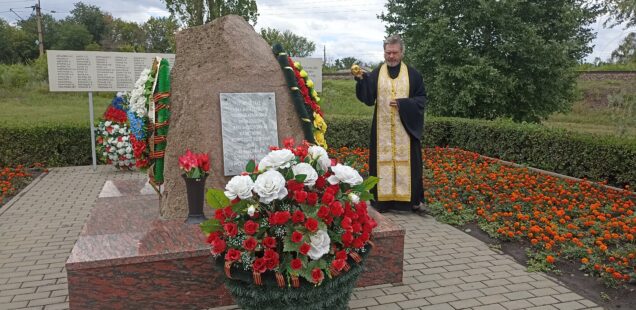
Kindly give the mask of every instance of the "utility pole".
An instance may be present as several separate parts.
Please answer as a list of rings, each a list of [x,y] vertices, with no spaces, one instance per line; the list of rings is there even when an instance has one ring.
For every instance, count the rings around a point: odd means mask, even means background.
[[[323,64],[326,64],[326,45],[323,45]]]
[[[44,54],[44,50],[43,37],[41,21],[42,17],[41,12],[40,0],[38,0],[38,1],[35,7],[37,20],[38,35],[39,47],[39,54],[41,58]]]

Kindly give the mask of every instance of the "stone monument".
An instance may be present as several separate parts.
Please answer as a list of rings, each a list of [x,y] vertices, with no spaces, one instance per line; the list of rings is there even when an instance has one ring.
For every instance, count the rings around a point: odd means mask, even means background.
[[[188,148],[194,152],[204,152],[210,155],[211,168],[206,187],[223,188],[230,177],[224,176],[222,126],[220,97],[221,93],[273,93],[275,98],[278,144],[282,145],[283,138],[294,137],[299,143],[303,138],[300,120],[294,108],[289,91],[280,66],[266,41],[240,16],[231,15],[219,18],[208,24],[183,30],[176,35],[177,54],[174,67],[171,74],[171,109],[170,128],[165,158],[165,181],[160,213],[163,219],[185,219],[187,215],[187,206],[184,183],[178,164],[178,156],[182,155]]]

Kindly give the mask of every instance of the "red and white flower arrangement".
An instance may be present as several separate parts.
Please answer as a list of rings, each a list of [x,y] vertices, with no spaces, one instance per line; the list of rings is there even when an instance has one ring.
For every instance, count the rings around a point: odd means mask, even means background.
[[[234,267],[251,272],[255,283],[259,284],[261,275],[265,272],[273,273],[279,285],[283,286],[286,282],[297,288],[300,277],[317,286],[326,278],[334,277],[349,269],[348,257],[360,263],[362,254],[367,251],[372,232],[377,224],[368,214],[366,202],[374,197],[369,192],[377,183],[375,176],[364,180],[356,170],[348,166],[340,164],[329,158],[325,149],[319,146],[310,146],[307,142],[295,147],[293,139],[286,139],[283,148],[271,147],[271,152],[257,163],[250,161],[242,174],[234,177],[226,184],[225,191],[211,188],[206,195],[208,204],[215,209],[215,217],[201,224],[202,230],[208,235],[207,239],[214,257],[224,260],[226,275],[231,276],[229,268]]]

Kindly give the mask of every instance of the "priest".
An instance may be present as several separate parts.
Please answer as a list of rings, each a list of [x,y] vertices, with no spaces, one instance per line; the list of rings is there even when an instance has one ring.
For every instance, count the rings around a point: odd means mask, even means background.
[[[404,45],[402,39],[396,34],[384,40],[384,53],[385,63],[369,73],[354,65],[351,70],[356,80],[356,95],[359,100],[369,106],[375,105],[371,131],[369,159],[369,170],[371,175],[379,177],[379,182],[374,192],[376,209],[381,212],[392,210],[407,210],[418,211],[424,197],[422,179],[423,175],[421,138],[423,127],[426,97],[422,75],[412,67],[401,61],[404,55]]]

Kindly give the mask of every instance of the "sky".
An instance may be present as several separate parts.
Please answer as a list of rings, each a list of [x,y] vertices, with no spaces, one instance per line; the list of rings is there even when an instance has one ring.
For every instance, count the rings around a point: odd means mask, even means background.
[[[383,60],[382,41],[385,35],[384,23],[376,17],[383,12],[386,0],[257,0],[259,16],[255,28],[259,30],[266,27],[282,30],[289,30],[316,43],[316,51],[313,56],[323,58],[325,52],[328,61],[351,56],[367,62],[379,62]],[[83,0],[84,3],[98,6],[104,11],[112,14],[115,18],[142,23],[152,16],[159,17],[169,15],[163,0]],[[590,27],[598,34],[593,42],[594,50],[585,60],[591,62],[597,57],[607,61],[611,53],[634,28],[627,30],[620,26],[609,29],[602,26],[603,17]],[[8,9],[12,9],[23,18],[27,18],[34,11],[28,7],[34,5],[37,0],[0,0],[0,17],[13,24],[19,17]],[[68,15],[76,0],[40,0],[43,13],[51,14],[57,19],[62,19]]]

